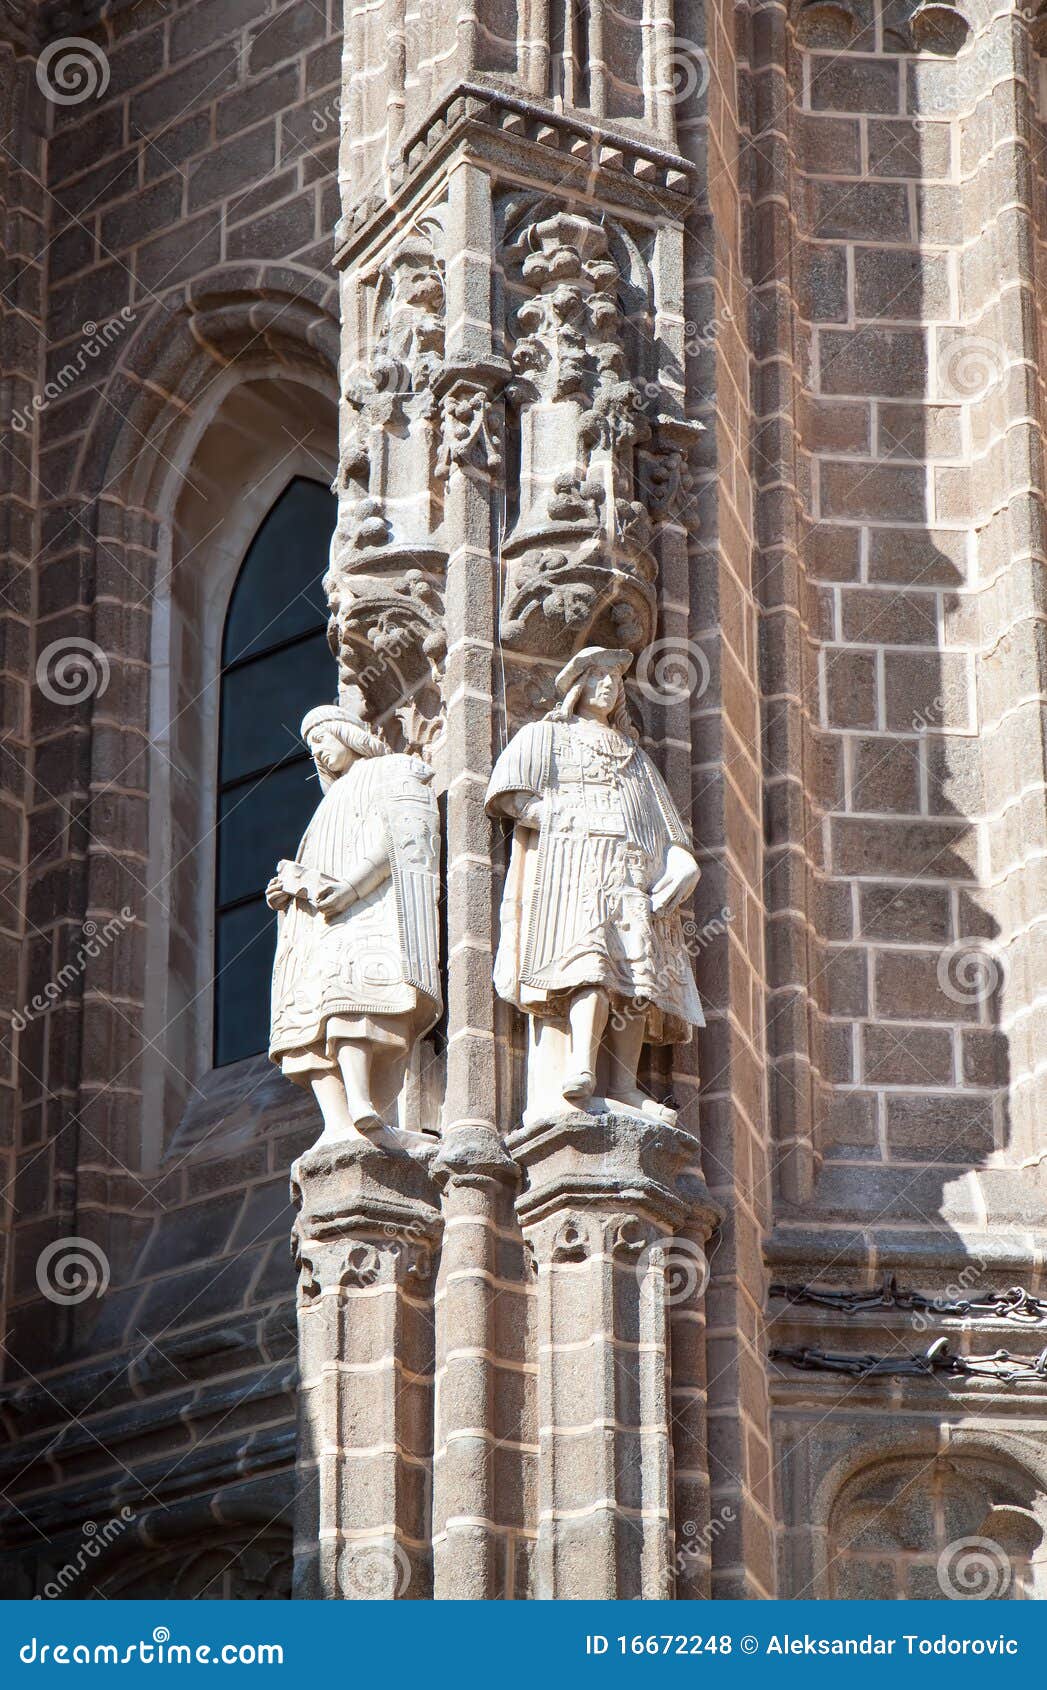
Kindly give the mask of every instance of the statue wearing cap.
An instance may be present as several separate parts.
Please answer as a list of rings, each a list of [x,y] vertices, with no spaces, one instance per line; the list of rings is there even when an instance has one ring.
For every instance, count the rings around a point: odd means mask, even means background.
[[[412,1047],[442,1013],[438,962],[439,818],[429,768],[417,757],[394,753],[348,709],[329,705],[309,712],[300,727],[324,792],[293,861],[282,861],[265,891],[268,904],[280,914],[273,976],[270,1056],[290,1079],[313,1090],[324,1120],[323,1143],[365,1134],[389,1140],[385,1117],[401,1090]]]
[[[675,1117],[638,1088],[637,1073],[642,1044],[686,1042],[704,1019],[678,912],[700,877],[688,833],[661,776],[639,745],[627,713],[623,677],[633,658],[629,651],[592,647],[577,653],[556,678],[559,703],[543,720],[520,729],[496,762],[486,797],[488,810],[514,821],[512,854],[501,907],[501,929],[494,976],[497,991],[531,1017],[526,1123],[571,1108],[620,1107],[667,1119]]]

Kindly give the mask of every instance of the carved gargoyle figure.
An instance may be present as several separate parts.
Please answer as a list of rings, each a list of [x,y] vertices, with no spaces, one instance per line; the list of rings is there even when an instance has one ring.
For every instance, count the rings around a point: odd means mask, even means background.
[[[293,1082],[313,1090],[323,1118],[322,1144],[365,1136],[395,1148],[396,1141],[384,1118],[400,1092],[413,1046],[442,1013],[438,963],[439,823],[430,770],[417,757],[395,754],[348,709],[332,705],[311,710],[301,725],[324,793],[293,861],[282,861],[266,889],[267,903],[280,914],[273,977],[270,1057]]]
[[[662,778],[639,744],[628,716],[622,679],[633,658],[629,651],[592,647],[579,652],[556,677],[558,703],[539,722],[522,727],[499,757],[487,791],[487,809],[514,821],[513,849],[502,902],[500,936],[494,976],[497,991],[530,1017],[526,1123],[573,1109],[625,1109],[672,1121],[675,1113],[647,1097],[636,1082],[642,1044],[687,1042],[704,1019],[678,912],[700,878],[688,834]]]

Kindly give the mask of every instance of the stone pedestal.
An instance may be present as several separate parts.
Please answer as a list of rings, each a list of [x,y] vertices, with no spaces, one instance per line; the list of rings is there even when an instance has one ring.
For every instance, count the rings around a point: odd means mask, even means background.
[[[299,1207],[293,1239],[298,1268],[299,1384],[299,1493],[296,1523],[295,1596],[300,1599],[419,1599],[433,1594],[429,1538],[430,1476],[433,1442],[433,1340],[432,1277],[441,1224],[438,1195],[423,1164],[405,1153],[391,1154],[358,1140],[306,1152],[292,1169],[292,1194]]]
[[[593,1116],[577,1112],[537,1122],[515,1133],[509,1144],[527,1179],[516,1206],[538,1281],[539,1498],[535,1596],[584,1599],[668,1599],[674,1595],[673,1456],[669,1385],[669,1317],[672,1300],[704,1290],[705,1264],[701,1249],[681,1252],[674,1235],[685,1226],[691,1238],[707,1238],[719,1216],[699,1178],[683,1170],[698,1154],[695,1139],[675,1127],[627,1113]]]

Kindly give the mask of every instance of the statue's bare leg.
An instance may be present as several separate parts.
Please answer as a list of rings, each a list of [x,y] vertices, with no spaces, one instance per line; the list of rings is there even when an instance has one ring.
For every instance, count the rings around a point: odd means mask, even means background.
[[[339,1074],[326,1073],[312,1080],[312,1089],[323,1118],[323,1131],[320,1142],[330,1143],[356,1136],[352,1118],[348,1107],[343,1080]]]
[[[676,1112],[656,1102],[640,1089],[637,1083],[637,1072],[646,1030],[647,1013],[626,1014],[620,1025],[613,1026],[607,1041],[608,1068],[609,1072],[608,1101],[618,1102],[652,1117],[672,1122],[676,1120]]]
[[[630,1014],[617,1018],[607,1038],[609,1079],[608,1084],[608,1096],[635,1107],[645,1098],[637,1087],[637,1073],[646,1027],[646,1013]]]
[[[609,1004],[606,994],[599,989],[591,988],[578,993],[571,1001],[569,1012],[571,1039],[569,1070],[562,1083],[562,1094],[570,1101],[581,1104],[589,1100],[595,1090],[597,1060],[608,1016]]]
[[[371,1134],[379,1132],[384,1123],[371,1098],[371,1054],[365,1042],[348,1039],[338,1043],[337,1054],[348,1110],[353,1124],[360,1132]]]

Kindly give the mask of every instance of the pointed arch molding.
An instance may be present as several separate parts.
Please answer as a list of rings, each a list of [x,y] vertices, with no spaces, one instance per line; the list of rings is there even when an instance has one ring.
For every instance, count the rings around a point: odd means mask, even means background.
[[[146,981],[157,960],[147,936],[151,851],[149,800],[157,762],[149,688],[155,684],[155,634],[170,617],[170,584],[179,553],[173,537],[203,439],[216,420],[239,407],[239,441],[251,440],[243,425],[245,396],[267,392],[270,416],[282,394],[289,396],[287,454],[270,450],[267,488],[275,474],[333,474],[334,462],[295,443],[315,416],[335,440],[339,335],[337,288],[326,278],[299,266],[253,264],[217,268],[167,297],[136,325],[111,375],[100,385],[65,498],[52,507],[44,564],[77,557],[80,574],[92,583],[88,610],[77,610],[77,630],[104,654],[107,682],[80,706],[62,711],[63,725],[88,734],[89,826],[79,863],[71,863],[67,911],[99,928],[128,906],[134,913],[134,942],[114,945],[85,972],[81,1001],[82,1045],[89,1058],[79,1071],[72,1040],[68,1073],[51,1081],[76,1097],[81,1123],[78,1188],[88,1168],[91,1193],[102,1175],[111,1205],[119,1208],[123,1186],[141,1200],[140,1171],[158,1166],[165,1114],[149,1096],[148,1060],[161,1059],[164,1018],[146,1012]],[[241,523],[254,519],[243,489],[254,477],[240,464],[240,479],[230,476],[230,503],[245,507]],[[204,576],[200,616],[215,614],[215,599]],[[207,571],[206,534],[193,563]],[[38,633],[40,650],[54,636],[45,622]],[[198,1075],[184,1075],[190,1090]]]
[[[906,1426],[898,1429],[888,1447],[876,1448],[870,1442],[822,1465],[803,1506],[803,1525],[810,1531],[813,1579],[800,1594],[825,1600],[832,1596],[830,1583],[831,1533],[836,1509],[855,1484],[894,1464],[910,1461],[932,1465],[936,1460],[995,1464],[1018,1475],[1043,1496],[1047,1496],[1047,1455],[1038,1440],[1019,1429],[993,1424],[963,1424],[948,1422],[941,1425]]]
[[[179,437],[191,430],[195,413],[208,411],[208,398],[221,374],[235,367],[240,379],[282,371],[300,380],[309,372],[334,391],[340,346],[336,284],[319,274],[294,265],[245,264],[222,267],[197,278],[153,307],[136,329],[123,357],[101,391],[93,428],[87,428],[73,486],[133,508],[156,509],[158,488],[169,476]]]

